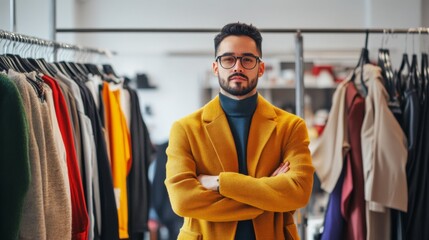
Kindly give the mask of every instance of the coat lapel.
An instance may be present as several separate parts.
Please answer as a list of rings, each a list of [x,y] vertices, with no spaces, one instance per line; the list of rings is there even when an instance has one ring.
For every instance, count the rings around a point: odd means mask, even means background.
[[[247,151],[247,157],[248,175],[255,176],[257,166],[264,148],[277,125],[276,120],[275,122],[276,114],[271,104],[268,103],[263,97],[259,96],[258,99],[258,105],[256,110],[253,116],[252,121],[250,128],[248,140]]]
[[[219,98],[218,96],[215,98],[205,106],[202,118],[204,122],[204,126],[209,138],[212,145],[215,150],[218,159],[222,167],[223,171],[228,172],[238,172],[238,162],[235,144],[229,125],[227,118],[221,107]]]
[[[210,140],[224,171],[233,172],[238,172],[238,162],[235,144],[229,125],[227,118],[221,107],[219,98],[218,96],[204,107],[203,117],[204,125]],[[254,176],[260,157],[265,146],[277,125],[275,120],[276,114],[271,104],[268,103],[263,97],[259,95],[257,108],[253,116],[248,138],[247,153],[248,174]]]

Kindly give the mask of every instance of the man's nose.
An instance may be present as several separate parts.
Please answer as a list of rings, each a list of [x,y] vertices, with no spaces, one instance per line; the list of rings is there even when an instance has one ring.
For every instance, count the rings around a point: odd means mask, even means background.
[[[233,68],[234,72],[243,72],[243,67],[241,62],[241,58],[237,58],[236,61],[236,62]]]

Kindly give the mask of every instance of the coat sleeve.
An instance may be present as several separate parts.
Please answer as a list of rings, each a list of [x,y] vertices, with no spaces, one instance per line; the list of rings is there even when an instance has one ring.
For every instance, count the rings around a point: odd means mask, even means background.
[[[172,126],[169,145],[166,152],[168,156],[166,167],[166,178],[165,183],[173,209],[179,216],[195,218],[216,222],[235,221],[252,219],[263,213],[262,210],[244,203],[239,202],[233,199],[225,197],[214,191],[205,189],[200,183],[197,178],[195,158],[194,160],[186,132],[179,122],[175,122]]]
[[[309,141],[306,127],[304,121],[300,120],[293,128],[289,138],[284,140],[283,147],[283,162],[290,161],[290,170],[286,173],[278,175],[274,177],[267,177],[257,178],[237,173],[227,172],[222,172],[219,177],[220,187],[220,194],[226,197],[242,203],[247,204],[266,211],[281,212],[293,211],[306,205],[310,197],[312,189],[314,168],[312,165],[310,152],[308,148]]]

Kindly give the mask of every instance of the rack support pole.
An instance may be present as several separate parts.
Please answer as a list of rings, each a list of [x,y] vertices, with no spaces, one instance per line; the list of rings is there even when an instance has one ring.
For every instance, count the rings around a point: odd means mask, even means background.
[[[15,32],[16,30],[16,4],[15,0],[10,0],[9,3],[10,14],[9,29],[11,32]]]
[[[296,115],[297,115],[303,118],[304,116],[304,86],[303,75],[304,73],[303,68],[304,64],[303,55],[303,38],[299,30],[296,34],[295,41],[296,48],[295,49],[295,78],[296,90],[295,98],[296,106]]]
[[[303,38],[301,32],[297,31],[295,39],[295,82],[296,86],[295,91],[296,113],[299,117],[304,118],[304,84],[303,75],[304,73],[303,68],[304,64],[303,55]],[[298,211],[298,228],[299,234],[302,240],[306,240],[307,211],[307,209],[303,208]]]
[[[52,26],[50,35],[51,35],[50,40],[54,42],[56,41],[56,31],[57,27],[56,16],[56,0],[51,0],[51,20]],[[53,48],[53,61],[55,61],[55,63],[58,59],[57,58],[58,49],[56,45],[54,45]]]

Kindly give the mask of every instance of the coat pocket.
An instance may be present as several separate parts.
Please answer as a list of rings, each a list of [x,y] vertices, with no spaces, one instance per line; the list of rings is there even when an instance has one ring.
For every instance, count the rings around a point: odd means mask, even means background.
[[[195,232],[185,229],[181,228],[177,239],[180,240],[200,240],[202,239],[202,235],[199,233]]]
[[[293,223],[285,226],[285,239],[288,240],[300,240],[297,228],[297,226]]]

